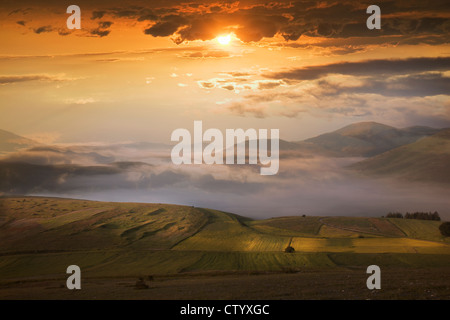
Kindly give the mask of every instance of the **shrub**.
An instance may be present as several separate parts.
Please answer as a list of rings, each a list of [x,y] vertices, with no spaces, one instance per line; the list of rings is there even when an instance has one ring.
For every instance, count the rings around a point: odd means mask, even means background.
[[[449,237],[450,235],[450,222],[446,222],[442,223],[439,227],[439,229],[442,235],[446,237]]]
[[[140,290],[144,289],[148,289],[149,287],[145,282],[143,278],[141,277],[136,281],[135,288],[135,289],[139,289]]]
[[[299,272],[298,270],[292,267],[282,267],[282,272],[287,273],[295,273]]]
[[[295,249],[291,246],[289,246],[285,248],[284,252],[287,253],[294,253],[295,251]]]

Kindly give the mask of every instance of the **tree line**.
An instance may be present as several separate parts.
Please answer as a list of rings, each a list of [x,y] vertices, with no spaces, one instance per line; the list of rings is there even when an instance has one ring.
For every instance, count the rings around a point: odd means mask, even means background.
[[[386,216],[386,218],[400,218],[411,219],[428,220],[441,221],[441,219],[437,211],[433,212],[417,212],[411,213],[407,212],[403,215],[402,213],[398,212],[389,212]]]

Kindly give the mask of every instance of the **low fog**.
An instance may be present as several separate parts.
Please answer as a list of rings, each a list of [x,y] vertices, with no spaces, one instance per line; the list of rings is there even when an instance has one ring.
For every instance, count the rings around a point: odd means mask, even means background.
[[[382,216],[390,212],[438,211],[443,219],[450,220],[450,204],[448,189],[444,186],[408,182],[391,179],[376,179],[360,176],[347,167],[363,158],[336,158],[296,155],[290,151],[288,157],[281,152],[279,173],[273,176],[261,176],[258,165],[173,165],[170,160],[170,147],[162,145],[124,145],[111,147],[103,146],[52,147],[26,150],[6,156],[0,163],[0,191],[4,194],[20,194],[64,197],[105,201],[167,203],[211,208],[239,214],[257,219],[293,215],[346,216]]]

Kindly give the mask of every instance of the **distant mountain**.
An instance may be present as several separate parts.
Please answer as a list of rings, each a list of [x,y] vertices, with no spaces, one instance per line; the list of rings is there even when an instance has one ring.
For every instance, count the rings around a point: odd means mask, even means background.
[[[316,156],[333,157],[370,157],[414,142],[424,137],[432,135],[442,130],[424,126],[416,126],[400,129],[386,125],[374,122],[361,122],[352,124],[335,131],[327,133],[301,141],[291,142],[280,139],[279,146],[280,158],[308,158]],[[244,146],[246,154],[246,162],[248,159],[249,141],[246,141]],[[238,146],[243,146],[243,143],[233,145],[236,154]],[[271,148],[271,141],[269,138],[268,145],[269,152]],[[207,146],[209,143],[204,142],[203,147]],[[224,148],[224,155],[229,150]]]
[[[423,181],[436,182],[450,184],[450,129],[444,129],[431,136],[425,137],[413,143],[399,147],[381,154],[357,163],[350,167],[366,175],[379,176],[387,176],[398,177],[413,181]]]
[[[338,130],[305,140],[297,143],[304,149],[317,154],[328,156],[345,157],[356,157],[360,156],[367,157],[373,156],[401,146],[412,143],[425,136],[431,135],[441,130],[428,127],[418,126],[399,129],[386,125],[374,122],[360,122],[345,127]]]
[[[335,131],[297,142],[291,142],[279,139],[280,158],[290,158],[309,157],[318,155],[329,157],[370,157],[415,142],[424,137],[434,134],[441,130],[423,126],[417,126],[400,129],[374,122],[362,122],[352,124]],[[97,163],[101,164],[116,161],[146,161],[155,156],[155,152],[169,155],[172,145],[156,143],[142,142],[93,146],[76,146],[62,148],[49,146],[44,147],[33,141],[0,129],[0,155],[28,148],[27,152],[8,155],[8,162],[25,162],[39,164]],[[132,155],[139,156],[135,159],[128,159]],[[271,144],[269,138],[268,148],[270,152]],[[203,142],[203,148],[210,143]],[[249,149],[245,148],[247,158]],[[235,152],[238,145],[234,144]]]
[[[77,146],[70,147],[44,146],[36,146],[22,151],[14,152],[6,155],[1,159],[4,161],[13,163],[14,162],[27,163],[41,165],[77,164],[89,165],[102,164],[108,164],[114,162],[115,158],[112,156],[105,156],[89,149],[85,151],[85,148]]]
[[[38,143],[32,140],[28,139],[7,131],[3,130],[0,129],[0,155],[3,153],[11,152],[37,145]]]

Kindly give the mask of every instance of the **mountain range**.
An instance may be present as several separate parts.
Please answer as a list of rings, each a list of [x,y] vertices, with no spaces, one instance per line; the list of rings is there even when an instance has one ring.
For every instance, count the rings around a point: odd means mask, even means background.
[[[393,177],[415,181],[423,181],[450,184],[450,129],[439,129],[422,126],[414,126],[401,129],[374,122],[358,122],[335,131],[326,133],[301,141],[291,142],[280,139],[280,158],[309,158],[318,156],[332,158],[361,157],[365,159],[349,166],[349,168],[365,176]],[[116,163],[144,163],[154,155],[154,150],[163,148],[166,152],[158,153],[156,157],[170,162],[170,145],[143,143],[94,147],[95,146],[73,146],[61,147],[40,145],[33,141],[0,129],[0,158],[0,176],[5,184],[11,186],[12,181],[25,181],[32,176],[23,177],[23,172],[34,171],[42,171],[37,175],[41,177],[43,172],[58,172],[57,176],[70,174],[82,171],[85,176],[82,166],[90,166],[90,171],[115,174],[119,168]],[[131,158],[137,154],[143,154],[147,151],[146,157]],[[110,166],[109,171],[105,166]]]
[[[360,122],[352,124],[335,131],[323,134],[296,143],[303,149],[321,155],[336,157],[371,157],[404,145],[412,143],[424,137],[433,135],[441,130],[423,126],[416,126],[400,129],[374,122]]]
[[[450,183],[450,129],[445,129],[431,136],[425,137],[410,144],[404,145],[351,165],[352,168],[366,175],[397,177],[414,181],[421,181],[445,183]]]

